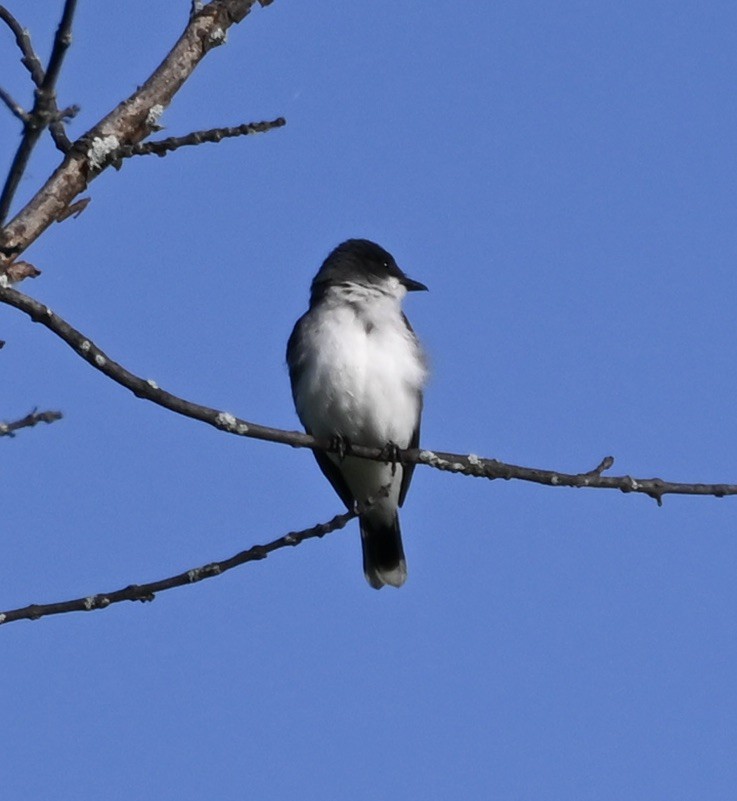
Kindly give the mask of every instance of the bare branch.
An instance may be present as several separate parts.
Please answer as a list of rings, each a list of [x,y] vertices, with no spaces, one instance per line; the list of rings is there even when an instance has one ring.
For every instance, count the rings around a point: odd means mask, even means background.
[[[125,146],[115,153],[116,158],[153,154],[162,157],[181,147],[197,145],[209,142],[214,143],[222,141],[223,139],[265,132],[285,125],[286,121],[282,116],[271,121],[256,122],[243,124],[233,127],[224,127],[192,132],[186,135],[141,143],[131,146]]]
[[[64,122],[74,118],[79,112],[81,108],[77,105],[73,105],[63,109],[57,110],[49,125],[49,131],[56,146],[59,151],[66,154],[70,151],[73,145],[66,133],[64,126]],[[55,100],[53,105],[56,107]]]
[[[617,476],[604,476],[601,472],[614,464],[613,456],[606,456],[595,470],[574,474],[556,471],[524,467],[478,456],[474,454],[465,455],[425,450],[406,451],[401,454],[401,461],[428,465],[443,471],[490,479],[514,479],[554,487],[562,486],[576,488],[616,489],[624,493],[640,493],[652,498],[661,506],[664,494],[722,497],[737,495],[737,484],[715,484],[671,482],[658,478],[633,478],[629,475]]]
[[[40,90],[47,93],[52,93],[59,76],[64,58],[72,40],[71,32],[73,19],[76,8],[77,0],[66,0],[61,20],[56,32],[51,54]]]
[[[75,198],[100,171],[95,169],[102,163],[108,166],[103,157],[122,146],[138,144],[155,130],[156,116],[166,107],[206,54],[224,41],[224,35],[231,25],[242,20],[256,4],[268,5],[272,0],[212,0],[205,7],[190,17],[184,31],[162,63],[136,92],[120,104],[74,144],[62,163],[33,198],[0,232],[0,253],[11,259],[23,251],[60,216]]]
[[[65,54],[71,42],[71,27],[76,4],[76,0],[67,1],[61,23],[57,31],[48,68],[39,91],[43,96],[43,101],[48,117],[49,129],[55,144],[60,151],[66,154],[71,149],[72,145],[65,132],[63,121],[73,118],[79,111],[79,106],[73,105],[62,110],[58,110],[54,88],[57,82]],[[0,221],[5,218],[0,216]]]
[[[306,434],[267,427],[238,418],[230,413],[193,403],[160,389],[155,381],[143,379],[112,360],[88,338],[43,304],[9,287],[0,285],[0,301],[16,308],[57,335],[79,355],[95,368],[136,395],[174,412],[236,435],[316,450],[338,453],[338,445],[320,441]],[[722,497],[737,494],[737,484],[670,483],[659,478],[637,479],[627,476],[603,476],[613,463],[613,457],[606,456],[595,469],[575,474],[519,466],[481,457],[420,449],[399,450],[399,460],[403,463],[424,464],[443,471],[490,479],[516,479],[554,487],[558,486],[615,489],[628,493],[646,494],[661,505],[663,495],[672,494]],[[352,444],[350,452],[357,457],[386,462],[386,450]]]
[[[8,10],[4,6],[0,6],[0,18],[9,27],[15,38],[18,46],[21,52],[21,62],[28,70],[35,86],[39,89],[42,84],[44,77],[44,71],[40,61],[34,50],[28,33]]]
[[[12,201],[21,179],[26,169],[32,152],[44,129],[56,120],[56,109],[55,86],[59,76],[64,57],[71,41],[71,28],[77,0],[66,0],[61,20],[56,33],[48,67],[35,93],[34,105],[24,125],[24,133],[12,164],[0,197],[0,226],[7,217]]]
[[[42,422],[49,424],[62,418],[62,412],[54,411],[37,412],[35,409],[23,418],[9,423],[0,422],[0,437],[6,436],[11,437],[15,436],[15,432],[21,428],[32,427]]]
[[[21,61],[28,70],[35,86],[39,89],[43,84],[45,73],[40,61],[34,50],[28,33],[4,7],[0,6],[0,17],[8,26],[13,33],[22,55]],[[59,112],[56,108],[56,102],[52,95],[48,102],[54,106],[50,110],[50,118],[58,114],[58,119],[52,119],[49,126],[50,133],[58,149],[66,154],[71,149],[71,143],[66,134],[62,119],[70,118],[78,113],[78,107],[74,106]],[[14,114],[26,124],[29,116],[24,110],[22,118],[15,110],[11,108]]]
[[[369,505],[365,505],[349,512],[337,515],[329,521],[305,530],[289,533],[264,545],[256,545],[222,561],[214,562],[156,581],[139,585],[133,585],[108,593],[102,593],[67,601],[45,604],[34,604],[0,613],[0,625],[24,619],[35,620],[46,616],[78,611],[89,611],[106,608],[112,604],[124,601],[153,601],[157,593],[177,587],[187,586],[222,574],[240,565],[265,559],[271,552],[290,546],[296,546],[309,539],[322,537],[327,534],[343,528]]]
[[[0,87],[0,99],[19,120],[25,124],[28,120],[28,114],[22,107],[7,91]]]

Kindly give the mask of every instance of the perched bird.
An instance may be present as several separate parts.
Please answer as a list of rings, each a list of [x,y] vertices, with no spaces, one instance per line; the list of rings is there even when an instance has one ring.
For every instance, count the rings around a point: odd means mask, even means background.
[[[403,504],[415,466],[365,460],[350,455],[350,444],[386,448],[388,456],[397,449],[418,448],[423,397],[422,392],[428,370],[419,342],[401,309],[401,302],[408,291],[428,290],[425,285],[406,276],[389,253],[375,243],[362,239],[350,239],[336,247],[327,257],[312,281],[309,309],[297,322],[287,345],[287,360],[296,411],[307,433],[340,446],[341,454],[313,451],[318,465],[348,509],[377,495],[383,487],[389,488],[386,497],[379,497],[360,518],[364,573],[369,584],[377,590],[387,584],[398,587],[405,583],[407,572],[397,509]]]

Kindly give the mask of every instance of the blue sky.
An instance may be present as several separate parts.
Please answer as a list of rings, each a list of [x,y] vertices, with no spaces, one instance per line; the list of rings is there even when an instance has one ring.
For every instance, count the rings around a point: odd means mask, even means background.
[[[284,115],[288,126],[266,135],[134,160],[94,181],[85,213],[50,229],[26,254],[44,273],[22,287],[87,334],[114,359],[177,394],[263,424],[296,429],[283,353],[291,326],[306,307],[309,282],[328,250],[350,235],[374,238],[431,292],[408,298],[405,309],[428,351],[434,374],[426,396],[423,445],[563,471],[585,471],[612,453],[618,475],[735,483],[737,164],[734,145],[737,7],[728,2],[514,2],[442,4],[434,0],[366,3],[277,1],[231,30],[227,45],[210,54],[161,120],[168,135]],[[13,799],[124,799],[136,794],[183,799],[597,799],[732,799],[737,779],[736,500],[666,497],[663,509],[644,497],[467,479],[419,467],[402,516],[410,579],[400,591],[370,591],[362,577],[357,526],[144,604],[8,625],[0,630],[3,735],[0,786]],[[33,407],[62,409],[64,421],[0,441],[3,508],[2,608],[69,598],[163,577],[329,518],[342,508],[308,452],[229,436],[137,399],[93,370],[58,340],[8,307],[0,309],[0,419],[16,419]],[[59,87],[60,102],[82,105],[69,133],[77,137],[146,78],[181,30],[190,2],[80,3],[75,38]],[[10,3],[46,56],[61,3]],[[0,83],[27,104],[30,93],[9,34],[0,33]],[[19,202],[29,197],[58,161],[52,146],[43,144],[23,181]],[[4,174],[18,139],[17,120],[0,113],[0,172]]]

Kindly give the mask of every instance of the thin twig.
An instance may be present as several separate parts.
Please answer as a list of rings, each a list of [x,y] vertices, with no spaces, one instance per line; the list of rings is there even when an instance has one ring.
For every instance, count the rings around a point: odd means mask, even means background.
[[[57,31],[48,67],[38,94],[44,94],[43,104],[49,116],[49,129],[52,137],[57,147],[61,152],[66,153],[71,149],[72,144],[66,134],[63,123],[64,119],[70,119],[78,113],[79,107],[75,105],[59,111],[57,107],[54,88],[57,83],[64,57],[71,43],[71,34],[73,17],[77,0],[67,0],[61,23]]]
[[[31,43],[28,31],[24,29],[18,21],[4,6],[0,6],[0,20],[6,23],[16,39],[16,42],[21,52],[21,62],[28,70],[35,86],[39,89],[42,84],[44,76],[44,71],[40,61]]]
[[[152,380],[143,379],[112,360],[88,338],[43,304],[9,287],[0,285],[0,301],[16,308],[57,335],[81,357],[95,368],[137,396],[183,416],[191,418],[236,435],[316,450],[338,453],[339,445],[318,440],[306,434],[267,427],[238,418],[230,413],[191,402],[163,390]],[[612,466],[614,458],[606,456],[594,470],[573,474],[514,465],[470,454],[466,455],[420,449],[398,451],[399,462],[427,465],[443,471],[490,479],[516,479],[554,487],[562,486],[583,488],[616,489],[626,493],[640,493],[655,499],[660,506],[663,495],[672,494],[723,497],[737,494],[737,485],[669,482],[658,478],[636,479],[629,476],[604,476],[603,472]],[[351,444],[351,455],[378,461],[386,461],[385,449]]]
[[[318,538],[343,528],[371,504],[366,504],[351,511],[337,515],[329,521],[301,531],[291,532],[266,544],[253,546],[225,560],[210,563],[160,580],[138,585],[133,585],[108,593],[102,593],[61,602],[42,604],[34,604],[0,613],[0,625],[24,619],[35,620],[46,616],[78,611],[89,611],[106,608],[112,604],[124,601],[153,601],[157,593],[177,587],[187,586],[205,579],[211,578],[244,564],[265,559],[271,552],[290,546],[296,546],[308,539]]]
[[[28,427],[32,427],[42,422],[48,424],[61,419],[63,415],[61,412],[55,411],[38,412],[34,409],[31,413],[20,419],[9,423],[0,422],[0,437],[4,436],[13,437],[17,430]]]
[[[56,32],[50,59],[40,88],[42,92],[51,92],[55,86],[59,76],[64,58],[72,40],[72,26],[77,0],[66,0],[61,20]]]
[[[28,164],[32,152],[44,129],[53,122],[57,122],[56,113],[55,86],[59,76],[64,57],[71,42],[71,29],[77,0],[66,0],[60,23],[57,29],[48,66],[43,76],[40,86],[36,89],[34,105],[25,123],[23,137],[14,158],[0,198],[0,226],[2,226],[8,215],[13,198]]]
[[[224,139],[265,132],[285,125],[286,121],[283,117],[279,117],[274,120],[242,124],[234,127],[223,127],[193,132],[187,135],[145,142],[130,146],[125,146],[115,153],[116,157],[124,158],[142,155],[156,155],[162,157],[171,152],[185,146],[193,146],[208,142],[217,143]]]
[[[73,144],[68,137],[64,126],[64,122],[71,120],[79,113],[80,107],[75,104],[64,109],[58,110],[56,116],[58,118],[52,120],[49,125],[49,131],[56,146],[59,151],[66,154],[71,150]]]
[[[0,87],[0,100],[2,100],[8,108],[21,122],[26,123],[28,120],[29,115],[22,107],[7,91]]]

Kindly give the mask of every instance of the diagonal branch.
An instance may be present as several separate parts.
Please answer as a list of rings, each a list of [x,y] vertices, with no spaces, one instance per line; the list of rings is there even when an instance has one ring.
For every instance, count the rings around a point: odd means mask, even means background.
[[[79,107],[74,105],[60,111],[57,106],[55,87],[58,79],[65,54],[71,42],[71,27],[76,4],[76,0],[67,0],[61,22],[56,34],[49,64],[38,93],[41,97],[51,135],[58,149],[65,154],[71,149],[72,144],[66,134],[63,123],[64,119],[70,119],[78,113]],[[4,221],[4,217],[0,215],[0,221]]]
[[[24,125],[24,133],[12,164],[0,197],[0,226],[7,217],[12,201],[21,179],[26,169],[32,152],[44,129],[55,121],[56,113],[55,87],[59,76],[64,57],[71,42],[71,29],[77,0],[66,0],[61,20],[56,33],[48,66],[42,80],[35,93],[34,105]]]
[[[17,117],[21,122],[25,123],[28,121],[29,115],[22,107],[7,91],[0,87],[0,99],[6,105],[13,115]]]
[[[21,62],[29,72],[35,86],[40,87],[43,81],[44,75],[44,71],[40,61],[31,43],[29,34],[9,11],[4,6],[0,6],[0,19],[5,23],[14,35],[17,45],[21,52]]]
[[[152,380],[143,379],[112,360],[88,338],[43,304],[9,287],[0,284],[0,301],[19,310],[54,333],[97,370],[140,397],[176,413],[208,424],[231,434],[315,450],[338,452],[339,445],[320,441],[306,434],[267,427],[237,418],[230,413],[191,402],[163,390]],[[574,474],[524,467],[476,456],[432,451],[424,449],[399,450],[399,461],[408,464],[424,464],[443,471],[490,479],[516,479],[553,487],[562,486],[584,488],[616,489],[626,493],[639,493],[654,498],[661,506],[663,495],[670,494],[722,497],[737,495],[737,485],[669,482],[659,478],[637,479],[627,476],[606,476],[602,474],[613,465],[613,457],[606,456],[594,470]],[[386,462],[385,450],[352,443],[351,454],[363,458]]]
[[[49,124],[49,130],[52,138],[58,150],[66,155],[72,148],[72,142],[68,137],[64,126],[64,122],[73,118],[80,110],[79,105],[73,105],[59,111],[54,100],[54,113]]]
[[[136,145],[156,129],[156,120],[208,52],[223,43],[226,31],[245,17],[257,3],[263,6],[270,4],[273,0],[212,0],[207,5],[190,17],[182,34],[162,63],[143,84],[126,100],[122,102],[74,144],[61,164],[31,200],[0,232],[0,253],[11,260],[21,253],[61,216],[75,198],[99,172],[110,164],[104,157],[122,146]]]
[[[329,521],[301,531],[291,532],[266,544],[253,546],[225,560],[210,563],[160,580],[138,585],[133,585],[108,593],[102,593],[66,601],[46,604],[34,604],[0,613],[0,624],[26,619],[35,620],[46,616],[78,611],[89,611],[106,608],[112,604],[124,601],[153,601],[157,593],[177,587],[187,586],[222,574],[234,568],[247,563],[262,560],[275,551],[289,546],[294,547],[309,539],[322,537],[327,534],[343,528],[370,504],[365,504],[352,511],[337,515]]]
[[[40,88],[41,92],[48,93],[53,92],[60,73],[64,58],[72,40],[71,32],[73,19],[76,9],[77,0],[66,0],[61,20],[56,32],[49,63]]]
[[[9,423],[0,422],[0,437],[5,436],[11,437],[16,436],[14,432],[22,428],[32,427],[42,422],[49,424],[62,418],[62,413],[57,411],[52,411],[38,412],[34,409],[31,413],[20,419]]]
[[[286,121],[282,116],[270,121],[256,122],[243,124],[233,127],[223,127],[193,132],[186,135],[141,143],[131,146],[125,146],[115,153],[116,158],[124,158],[142,155],[156,155],[161,157],[182,147],[198,145],[205,143],[217,143],[224,139],[265,132],[285,125]]]

